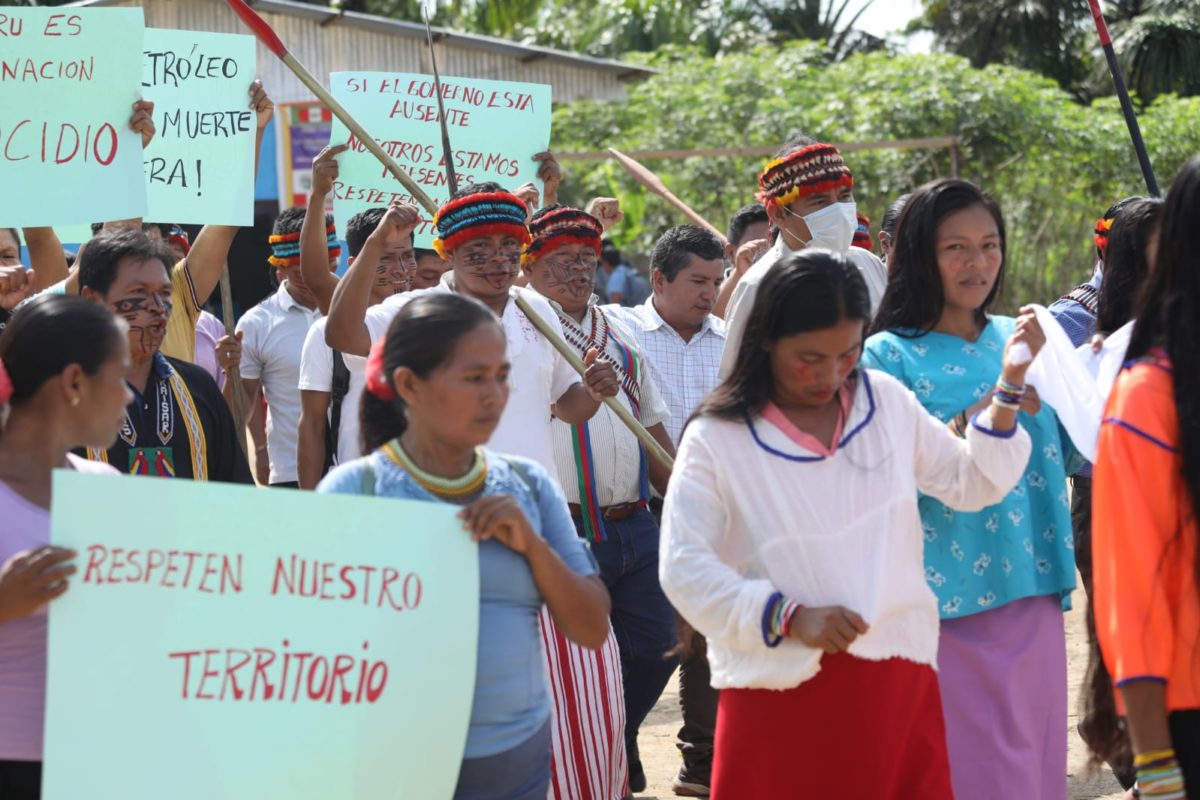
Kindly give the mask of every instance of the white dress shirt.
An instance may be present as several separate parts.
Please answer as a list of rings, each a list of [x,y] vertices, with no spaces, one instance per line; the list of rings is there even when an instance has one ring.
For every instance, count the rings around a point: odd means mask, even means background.
[[[939,630],[938,603],[926,580],[923,531],[917,492],[933,496],[956,510],[975,511],[1002,500],[1020,478],[1030,455],[1031,439],[1020,425],[1011,434],[996,434],[972,423],[962,440],[922,407],[912,392],[886,373],[863,370],[840,443],[832,456],[822,457],[794,442],[788,434],[756,414],[751,420],[702,417],[690,426],[679,451],[664,507],[659,569],[662,588],[672,604],[707,640],[713,688],[790,689],[818,673],[823,653],[791,638],[770,649],[763,639],[762,621],[768,600],[776,590],[807,607],[842,605],[860,614],[870,628],[847,649],[852,656],[877,661],[896,657],[935,667]],[[984,411],[979,422],[990,427],[990,412]]]
[[[665,421],[665,427],[673,443],[678,446],[685,423],[700,403],[718,384],[717,373],[726,339],[725,322],[710,314],[698,332],[687,342],[658,314],[652,297],[632,309],[610,304],[603,307],[605,313],[623,323],[635,337],[640,351],[651,365],[655,382],[664,399],[670,415]]]
[[[363,455],[359,441],[359,411],[361,395],[365,385],[365,358],[343,353],[342,357],[349,373],[349,388],[342,402],[337,447],[337,464],[343,464]],[[315,323],[309,331],[303,346],[299,384],[299,390],[332,393],[333,367],[333,350],[325,342],[326,317]]]
[[[271,484],[294,482],[298,476],[296,454],[301,403],[298,385],[303,345],[308,331],[321,316],[320,310],[302,307],[288,292],[285,280],[277,291],[246,313],[237,325],[237,331],[243,334],[243,355],[240,367],[241,376],[250,380],[261,380],[269,411],[266,425]]]
[[[495,452],[526,457],[537,461],[552,475],[556,475],[551,424],[551,406],[560,399],[573,384],[581,382],[581,377],[537,330],[511,299],[506,305],[501,319],[507,342],[507,354],[511,367],[509,375],[510,392],[507,404],[496,429],[487,445]],[[453,291],[453,274],[447,273],[440,284],[429,289],[394,295],[367,310],[365,320],[372,342],[385,336],[392,319],[407,302],[429,293],[448,293]],[[531,290],[511,287],[510,298],[521,296],[561,337],[562,331],[558,317],[545,298]]]
[[[755,302],[759,285],[771,267],[794,252],[784,244],[784,237],[780,235],[773,246],[748,269],[734,289],[726,314],[727,333],[726,348],[720,363],[720,377],[723,381],[732,373],[745,330]],[[887,268],[880,259],[871,252],[862,248],[851,247],[846,255],[849,261],[859,269],[867,286],[872,316],[878,308],[887,285]]]
[[[593,472],[596,485],[597,502],[603,507],[634,502],[640,498],[641,453],[639,440],[607,405],[603,405],[588,424],[588,435],[591,447]],[[573,324],[585,341],[600,343],[605,324],[636,352],[643,362],[638,382],[640,393],[640,420],[646,428],[667,421],[669,412],[633,335],[624,324],[592,305],[581,324],[570,320],[563,323],[564,329]],[[553,425],[554,454],[558,478],[569,503],[581,503],[578,472],[572,432],[575,427],[555,418]],[[610,334],[601,355],[619,366],[624,364],[622,350]],[[632,413],[633,408],[625,391],[620,390],[616,399]],[[596,334],[592,309],[600,316],[601,332]],[[582,357],[585,351],[576,347]]]

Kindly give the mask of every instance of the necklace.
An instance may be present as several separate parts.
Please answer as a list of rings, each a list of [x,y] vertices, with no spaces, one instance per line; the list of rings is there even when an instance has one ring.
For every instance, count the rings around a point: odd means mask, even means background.
[[[421,469],[404,449],[397,439],[393,439],[382,447],[383,452],[396,464],[409,473],[414,480],[423,488],[433,494],[450,499],[461,499],[477,493],[482,489],[488,472],[487,460],[481,448],[476,448],[474,461],[468,472],[457,478],[449,479],[434,475]]]

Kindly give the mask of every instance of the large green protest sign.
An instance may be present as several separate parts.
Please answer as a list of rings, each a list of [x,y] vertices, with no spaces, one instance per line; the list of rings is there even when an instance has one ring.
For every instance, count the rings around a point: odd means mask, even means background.
[[[156,136],[144,153],[150,220],[186,224],[253,225],[255,136],[257,127],[254,111],[250,107],[249,89],[256,72],[255,39],[251,36],[150,28],[146,30],[142,82],[145,98],[155,102]]]
[[[219,484],[59,471],[55,474],[51,540],[79,551],[70,590],[51,605],[43,799],[64,800],[103,794],[129,800],[212,800],[216,798],[348,798],[435,800],[452,796],[466,739],[474,680],[478,627],[478,550],[449,506],[421,502],[257,489]]]
[[[510,191],[534,179],[539,165],[531,157],[549,147],[551,124],[551,88],[547,85],[442,77],[442,96],[458,184],[493,181]],[[331,92],[439,206],[449,199],[441,139],[440,115],[433,77],[416,73],[341,72],[331,75]],[[377,159],[335,118],[330,143],[352,145],[339,159],[339,180],[334,190],[334,214],[339,231],[345,232],[348,218],[368,208],[385,206],[396,198],[415,204],[410,194],[384,170]],[[417,247],[431,247],[433,235],[429,217],[422,209],[423,222],[417,227]]]
[[[0,163],[5,186],[0,195],[0,225],[23,226],[91,222],[100,207],[115,219],[143,216],[146,211],[146,191],[142,173],[142,138],[127,125],[141,91],[143,24],[143,9],[64,9],[0,7]]]

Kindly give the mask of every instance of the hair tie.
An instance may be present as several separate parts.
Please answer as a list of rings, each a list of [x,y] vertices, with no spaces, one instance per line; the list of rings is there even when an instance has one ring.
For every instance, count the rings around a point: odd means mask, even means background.
[[[378,399],[385,402],[393,402],[396,396],[394,388],[386,373],[384,362],[384,353],[386,342],[386,337],[381,337],[375,341],[371,348],[365,371],[367,390]]]
[[[1096,221],[1094,229],[1094,243],[1098,250],[1104,253],[1107,248],[1109,233],[1115,221],[1113,218],[1101,218]]]
[[[14,392],[14,388],[10,378],[2,360],[0,360],[0,406],[7,405],[11,399]]]

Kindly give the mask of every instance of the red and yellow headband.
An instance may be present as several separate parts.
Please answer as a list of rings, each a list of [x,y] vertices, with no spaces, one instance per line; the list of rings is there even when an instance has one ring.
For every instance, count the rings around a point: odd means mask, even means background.
[[[292,233],[271,235],[268,240],[272,250],[272,254],[267,261],[275,268],[280,269],[300,265],[300,248],[301,230]],[[328,253],[331,258],[340,258],[341,250],[336,234],[335,225],[331,223],[326,227]]]
[[[590,246],[599,259],[602,246],[603,226],[593,215],[579,209],[567,206],[563,206],[547,211],[530,223],[531,240],[525,247],[522,258],[522,264],[528,264],[564,246],[579,244]]]
[[[452,251],[469,240],[492,235],[511,236],[523,245],[528,244],[531,237],[525,221],[527,212],[525,204],[514,195],[508,192],[501,191],[470,194],[448,202],[440,208],[433,221],[436,233],[433,245],[438,254],[444,258]]]
[[[779,206],[785,206],[802,197],[837,189],[853,187],[853,176],[834,145],[818,143],[801,148],[769,163],[759,177],[759,191],[756,196],[765,205],[773,203]]]

